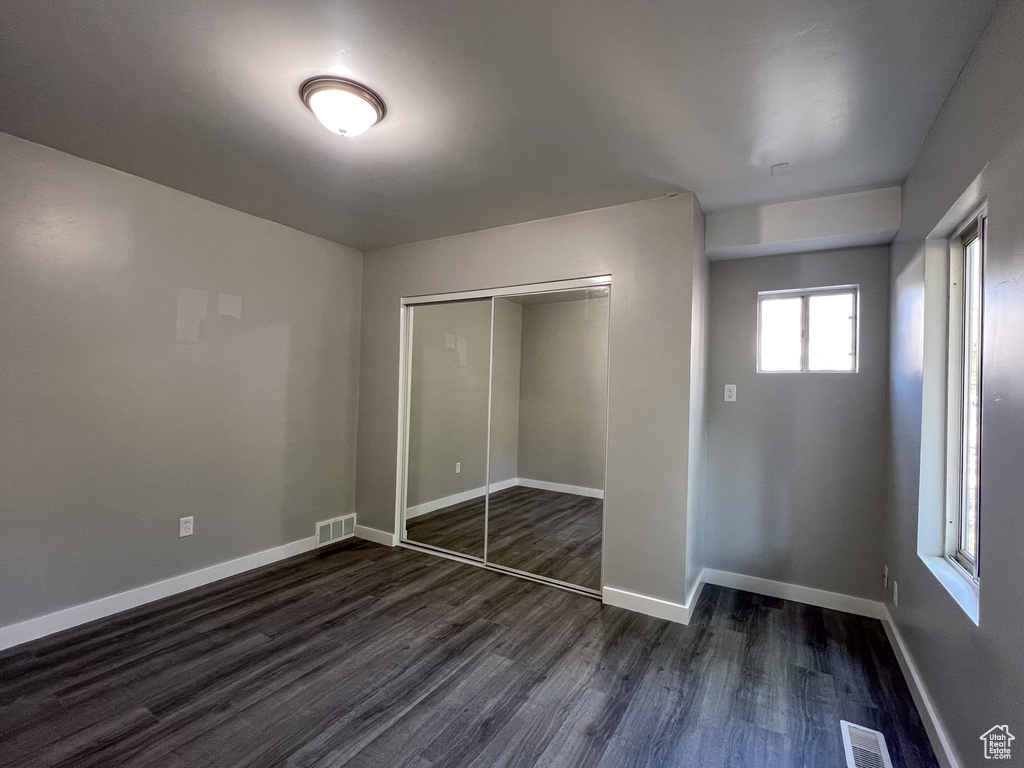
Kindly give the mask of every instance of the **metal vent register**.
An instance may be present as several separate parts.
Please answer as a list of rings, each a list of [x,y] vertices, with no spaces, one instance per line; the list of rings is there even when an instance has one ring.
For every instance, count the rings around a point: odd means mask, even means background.
[[[354,535],[355,519],[355,515],[354,514],[316,523],[316,546],[318,547],[352,537]]]
[[[841,724],[843,740],[848,768],[893,768],[887,749],[884,735],[880,732],[843,720]]]

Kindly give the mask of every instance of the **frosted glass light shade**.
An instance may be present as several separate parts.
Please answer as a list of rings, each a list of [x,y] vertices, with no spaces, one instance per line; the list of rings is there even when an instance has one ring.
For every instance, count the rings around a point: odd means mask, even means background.
[[[377,95],[364,86],[342,78],[328,77],[318,77],[304,83],[301,90],[302,99],[318,119],[327,129],[337,134],[348,137],[360,135],[382,119],[385,113],[384,103]]]

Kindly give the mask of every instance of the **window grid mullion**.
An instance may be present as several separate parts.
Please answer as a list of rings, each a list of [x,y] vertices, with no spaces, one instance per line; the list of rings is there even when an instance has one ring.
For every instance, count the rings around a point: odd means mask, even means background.
[[[809,372],[809,306],[810,296],[806,294],[802,298],[802,315],[801,322],[802,334],[801,365],[801,372]]]

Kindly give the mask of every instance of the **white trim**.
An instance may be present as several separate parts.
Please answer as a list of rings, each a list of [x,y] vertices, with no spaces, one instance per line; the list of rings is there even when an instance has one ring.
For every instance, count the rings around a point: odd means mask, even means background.
[[[387,546],[394,547],[398,542],[395,534],[367,526],[361,525],[357,523],[355,526],[355,537]]]
[[[693,609],[699,599],[706,581],[705,576],[705,569],[701,568],[694,584],[687,595],[685,601],[685,605],[688,609],[689,614],[692,616]]]
[[[905,677],[939,763],[942,768],[961,768],[962,764],[958,757],[955,749],[919,671],[902,636],[899,632],[887,606],[883,605],[881,618],[883,626]]]
[[[492,296],[489,303],[490,307],[489,346],[488,355],[488,386],[487,425],[485,459],[485,486],[490,491],[491,452],[493,393],[495,312],[496,306],[495,298]],[[484,500],[484,526],[483,549],[483,561],[487,564],[488,558],[489,535],[490,495],[489,492]],[[520,329],[520,348],[521,346],[521,327]]]
[[[0,628],[0,650],[36,639],[199,587],[315,549],[315,537],[309,537],[142,586],[11,625]]]
[[[481,486],[459,493],[426,502],[407,508],[405,518],[408,520],[435,511],[451,506],[484,497],[485,492],[485,488]]]
[[[490,492],[493,493],[513,487],[520,483],[519,478],[511,478],[500,481],[490,484]]]
[[[690,612],[686,605],[606,586],[602,590],[602,600],[604,604],[626,609],[631,611],[682,624],[689,624]]]
[[[604,499],[604,492],[600,489],[521,478],[512,478],[490,484],[490,492],[494,493],[515,486],[566,493],[588,497]],[[483,497],[485,489],[481,486],[473,489],[419,504],[408,508],[405,516],[407,520],[435,511],[478,498]]]
[[[412,346],[413,308],[402,304],[400,308],[400,344],[398,422],[396,472],[396,492],[393,530],[398,534],[392,538],[393,542],[405,537],[405,525],[404,514],[407,503],[407,477],[410,397],[410,379]]]
[[[605,434],[604,447],[604,459],[602,467],[602,483],[603,489],[607,486],[609,455],[609,441],[608,437],[611,433],[610,424],[610,405],[612,401],[609,373],[612,369],[611,362],[613,319],[611,299],[611,286],[609,283],[608,312],[605,345],[605,402],[604,423]],[[600,584],[602,588],[605,583],[607,548],[604,544],[604,535],[607,530],[607,512],[608,504],[601,504],[601,540],[602,544],[600,548]],[[605,495],[602,491],[602,500]]]
[[[529,488],[566,493],[593,498],[604,499],[604,491],[601,489],[591,488],[566,484],[523,478],[516,478],[515,485]]]
[[[878,601],[787,583],[712,569],[704,569],[704,578],[708,583],[830,609],[880,619],[882,615],[883,605]]]
[[[483,497],[486,489],[482,486],[473,489],[419,504],[408,508],[406,512],[406,520],[410,519],[441,509],[475,499]],[[489,492],[493,493],[519,484],[517,477],[491,484]]]
[[[612,279],[610,275],[599,276],[514,286],[508,286],[448,293],[408,297],[403,297],[401,301],[404,306],[409,306],[419,304],[492,298],[504,296],[554,292],[600,286],[610,285]]]
[[[947,591],[954,601],[969,617],[975,625],[979,625],[980,613],[980,589],[978,583],[965,571],[957,564],[942,556],[927,556],[919,553],[919,557],[926,566]]]
[[[705,583],[703,568],[685,599],[685,605],[621,589],[606,586],[602,588],[601,595],[604,604],[622,608],[654,617],[687,625],[693,614],[693,609],[700,597]]]

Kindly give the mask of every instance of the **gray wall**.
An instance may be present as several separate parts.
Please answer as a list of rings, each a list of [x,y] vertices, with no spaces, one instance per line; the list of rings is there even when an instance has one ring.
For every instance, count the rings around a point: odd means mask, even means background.
[[[482,487],[486,484],[488,408],[490,364],[491,301],[483,300],[416,306],[413,311],[412,350],[410,361],[409,429],[407,501],[409,507]],[[456,463],[461,463],[461,473],[456,473]]]
[[[522,345],[519,417],[518,477],[597,489],[604,488],[606,420],[607,416],[608,298],[597,298],[553,303],[526,304],[522,312]]]
[[[0,133],[0,513],[4,524],[0,542],[1,626],[313,535],[315,521],[353,511],[361,257],[353,250],[52,150]],[[180,287],[209,291],[196,343],[176,341],[176,310]],[[241,320],[217,315],[218,293],[243,297]],[[178,517],[195,515],[195,536],[178,539]]]
[[[689,425],[690,336],[694,211],[694,196],[685,194],[394,248],[368,254],[364,259],[357,504],[361,524],[388,531],[394,531],[400,297],[609,274],[613,277],[610,311],[608,469],[606,481],[605,584],[680,603],[685,595],[687,438]]]
[[[520,381],[523,323],[523,306],[505,299],[497,298],[494,302],[494,312],[491,439],[490,454],[490,481],[492,485],[518,477]]]
[[[888,353],[888,247],[871,248],[714,262],[711,266],[709,379],[708,384],[709,448],[706,565],[712,568],[878,600],[881,593],[881,543],[884,523],[887,428],[886,391]],[[757,292],[855,283],[860,285],[860,371],[852,374],[813,373],[761,374],[756,373]],[[724,384],[737,384],[737,403],[723,402]]]
[[[891,385],[892,470],[886,558],[892,578],[899,583],[899,607],[893,606],[891,589],[886,596],[890,611],[965,766],[982,765],[980,734],[996,723],[1024,724],[1024,665],[1020,652],[1024,632],[1022,546],[1024,539],[1024,472],[1021,465],[1024,442],[1024,218],[1024,95],[1020,81],[1024,66],[1024,2],[1002,2],[936,121],[903,187],[903,227],[893,248]],[[989,245],[986,259],[980,546],[982,565],[979,626],[974,624],[917,556],[922,413],[925,238],[984,169],[989,203]],[[921,514],[942,515],[941,508],[924,507]]]

